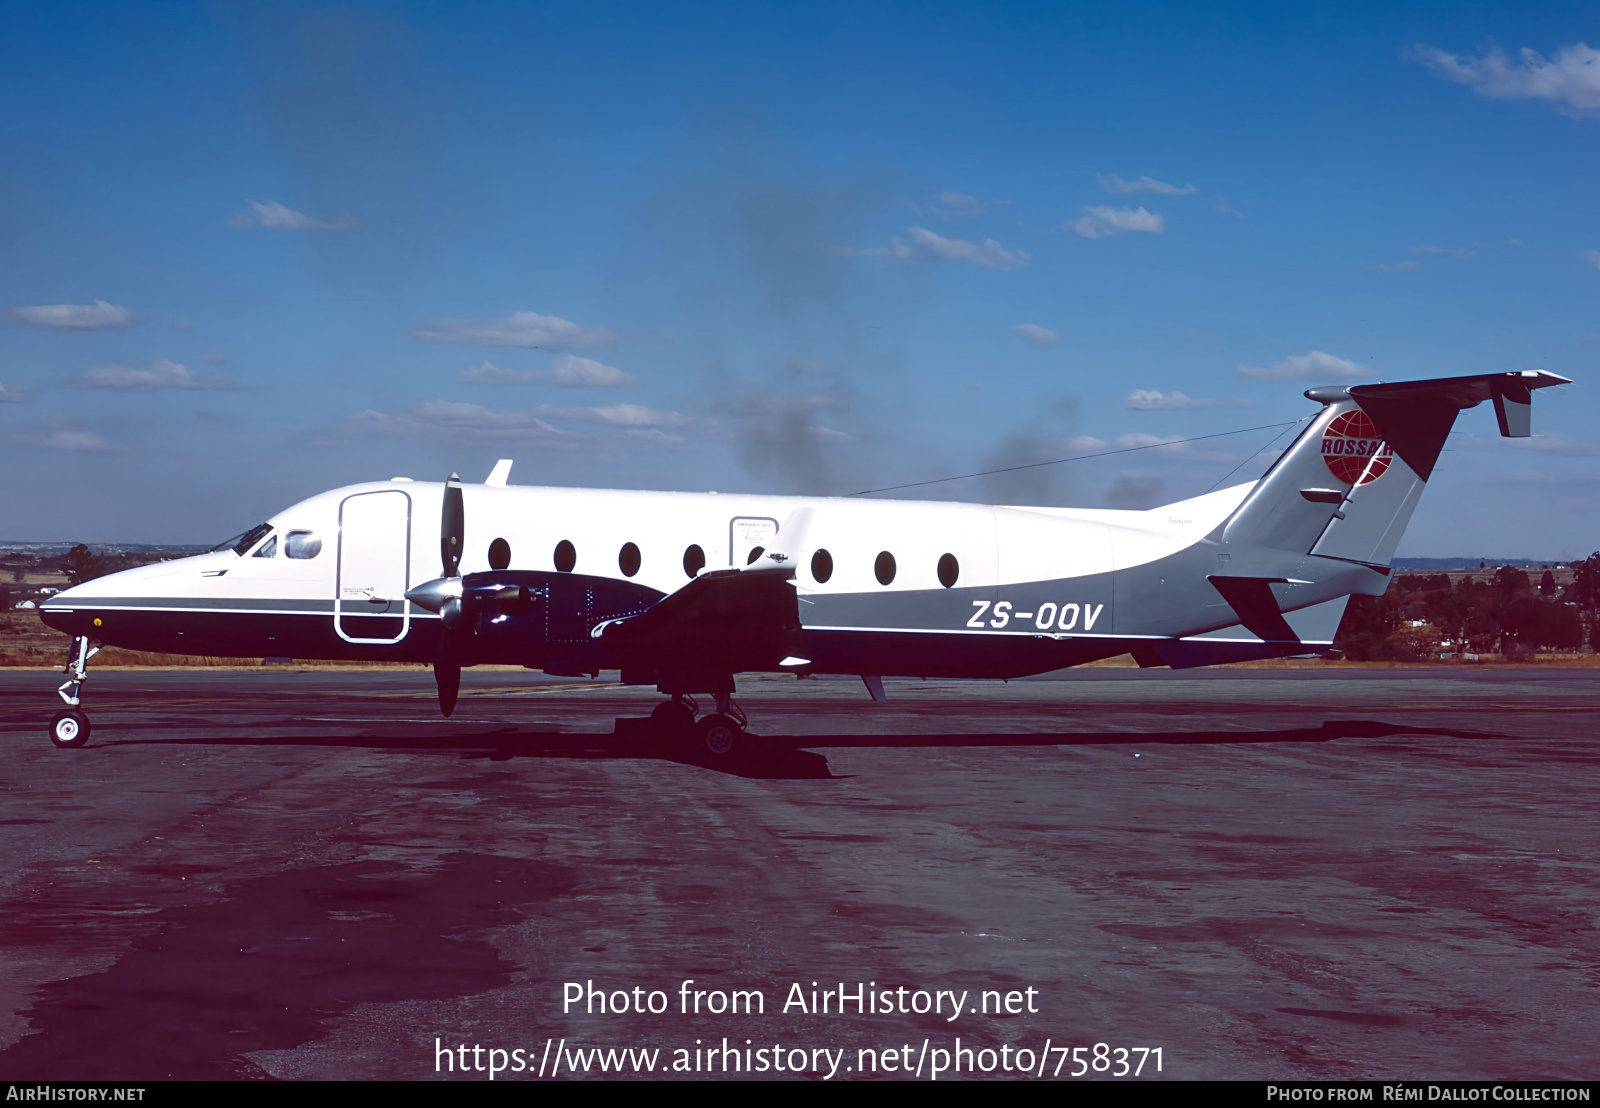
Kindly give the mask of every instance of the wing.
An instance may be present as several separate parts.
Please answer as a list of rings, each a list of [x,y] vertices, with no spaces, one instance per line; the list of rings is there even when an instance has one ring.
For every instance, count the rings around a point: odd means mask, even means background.
[[[792,578],[812,512],[799,508],[781,526],[775,546],[747,567],[706,572],[637,615],[603,622],[591,632],[620,662],[626,683],[654,683],[669,691],[716,691],[730,686],[733,673],[779,669],[803,648],[797,594]]]

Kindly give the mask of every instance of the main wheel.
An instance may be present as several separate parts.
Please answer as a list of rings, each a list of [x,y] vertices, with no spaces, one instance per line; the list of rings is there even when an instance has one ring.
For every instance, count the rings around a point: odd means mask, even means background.
[[[52,718],[49,729],[50,738],[54,745],[61,748],[81,748],[87,744],[90,734],[90,724],[86,715],[76,710],[65,710],[58,713]]]
[[[742,751],[745,744],[744,732],[734,720],[721,714],[711,714],[701,719],[695,727],[696,752],[718,761],[731,760]]]
[[[650,718],[652,725],[659,736],[668,741],[679,741],[689,736],[694,724],[694,712],[686,703],[668,700],[659,704],[652,710]]]

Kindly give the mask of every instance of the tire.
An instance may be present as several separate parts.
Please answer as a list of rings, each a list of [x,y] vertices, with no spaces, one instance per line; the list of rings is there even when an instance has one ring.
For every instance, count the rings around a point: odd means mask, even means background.
[[[76,710],[65,710],[57,713],[52,719],[49,728],[49,732],[52,743],[59,748],[77,749],[87,745],[90,735],[90,724],[86,715]]]
[[[678,701],[664,701],[653,709],[650,716],[651,723],[656,733],[661,739],[671,742],[681,741],[689,736],[694,726],[694,711],[687,705]]]
[[[744,732],[734,720],[721,714],[711,714],[701,719],[694,728],[696,754],[714,761],[731,761],[743,752],[746,740]]]

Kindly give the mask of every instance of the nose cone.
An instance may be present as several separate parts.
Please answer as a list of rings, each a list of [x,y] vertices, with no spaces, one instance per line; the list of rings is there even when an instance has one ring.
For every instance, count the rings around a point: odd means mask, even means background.
[[[44,600],[39,607],[40,618],[48,626],[68,634],[99,634],[93,620],[107,606],[126,606],[129,599],[158,597],[164,591],[153,585],[154,579],[175,575],[174,563],[158,563],[153,565],[132,568],[89,580],[58,593]],[[107,599],[117,599],[117,605],[107,605]]]
[[[88,612],[76,609],[73,604],[85,601],[84,584],[65,590],[43,600],[37,608],[41,621],[53,629],[72,635],[88,633],[92,618]]]

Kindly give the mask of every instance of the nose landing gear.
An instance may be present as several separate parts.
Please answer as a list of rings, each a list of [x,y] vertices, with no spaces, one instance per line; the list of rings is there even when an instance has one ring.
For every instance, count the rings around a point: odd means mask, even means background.
[[[87,636],[75,636],[70,643],[67,661],[62,668],[68,679],[59,687],[58,693],[69,708],[55,714],[50,723],[48,732],[53,745],[62,748],[80,748],[88,744],[91,729],[87,715],[79,709],[81,688],[86,680],[88,661],[101,650],[99,646],[92,646]]]

